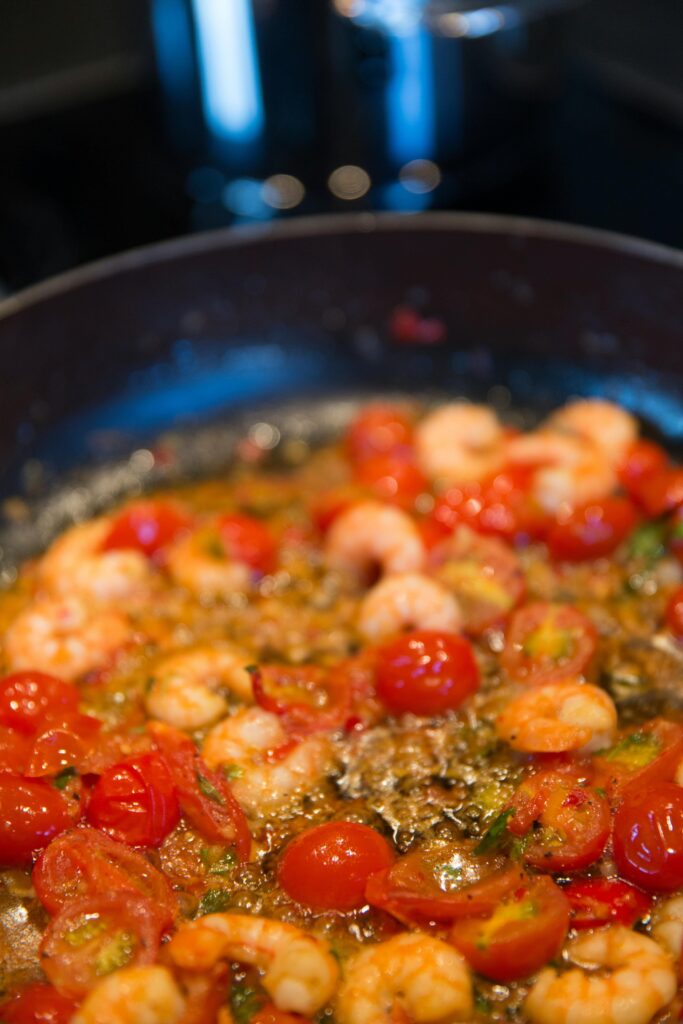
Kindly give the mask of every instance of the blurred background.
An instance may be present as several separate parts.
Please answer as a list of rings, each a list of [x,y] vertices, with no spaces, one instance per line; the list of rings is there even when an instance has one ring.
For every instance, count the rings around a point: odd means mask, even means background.
[[[0,294],[6,294],[81,263],[141,244],[223,226],[317,213],[370,210],[409,212],[433,209],[485,210],[563,220],[621,231],[683,246],[683,3],[679,0],[513,0],[495,5],[471,0],[58,0],[0,0]]]

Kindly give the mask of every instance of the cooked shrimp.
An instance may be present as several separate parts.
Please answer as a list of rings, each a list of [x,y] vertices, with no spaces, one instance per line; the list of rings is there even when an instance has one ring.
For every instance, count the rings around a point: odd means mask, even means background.
[[[533,1024],[647,1024],[675,995],[677,984],[676,974],[670,957],[650,938],[621,926],[615,926],[582,935],[569,944],[566,953],[577,966],[561,974],[549,966],[540,973],[525,1002],[525,1012]]]
[[[494,412],[486,406],[460,402],[442,406],[426,416],[417,427],[415,435],[416,450],[421,468],[429,478],[446,483],[464,483],[484,478],[499,469],[503,461],[503,430]]]
[[[638,436],[638,425],[636,419],[628,412],[617,404],[601,399],[587,399],[571,402],[554,412],[546,422],[547,427],[553,430],[575,434],[585,438],[600,447],[612,466],[619,463]]]
[[[199,529],[188,535],[170,547],[167,552],[166,567],[174,582],[201,597],[209,599],[225,598],[235,593],[247,590],[251,587],[252,569],[247,564],[228,557],[216,539],[215,532],[209,529]]]
[[[222,959],[255,965],[264,972],[262,983],[278,1009],[305,1014],[314,1014],[330,1000],[336,989],[339,973],[336,962],[323,941],[290,924],[261,917],[241,914],[215,913],[181,926],[167,947],[172,962],[187,970],[206,971]]]
[[[321,735],[315,735],[294,743],[284,729],[277,715],[259,708],[241,709],[214,727],[205,738],[202,755],[211,768],[229,764],[235,771],[236,776],[231,784],[236,799],[247,813],[270,814],[292,796],[311,787],[315,780],[321,776],[330,762],[331,754],[329,740]]]
[[[38,584],[50,593],[57,595],[74,593],[103,600],[127,598],[143,592],[153,577],[153,571],[146,557],[138,551],[126,550],[103,551],[102,547],[111,527],[111,520],[106,516],[71,528],[54,542],[38,563]]]
[[[350,571],[364,579],[377,565],[385,575],[390,574],[421,571],[426,554],[416,525],[409,515],[397,508],[377,502],[360,502],[339,515],[334,521],[328,533],[325,548],[326,560],[331,567]]]
[[[396,1019],[395,1014],[416,1024],[428,1024],[432,1022],[465,1021],[473,1012],[472,987],[469,968],[461,954],[445,942],[422,933],[404,933],[364,950],[348,963],[336,1002],[336,1018],[340,1024],[389,1024]]]
[[[397,633],[404,629],[431,629],[458,632],[462,624],[462,616],[458,602],[441,584],[420,573],[402,573],[382,579],[367,593],[360,606],[358,623],[360,631],[372,642]]]
[[[555,512],[563,506],[573,506],[604,498],[614,490],[618,482],[615,470],[602,449],[592,441],[580,435],[565,434],[547,428],[514,438],[506,444],[506,455],[512,463],[537,466],[532,482],[532,494],[545,510]]]
[[[146,698],[146,707],[150,716],[187,731],[210,725],[227,714],[230,707],[222,690],[228,690],[243,702],[252,703],[251,678],[245,667],[249,662],[249,655],[232,645],[224,643],[219,645],[198,647],[164,657],[157,665],[153,672],[151,686]]]
[[[680,961],[683,950],[683,895],[667,899],[658,904],[653,915],[652,930],[652,937],[671,953],[677,963]]]
[[[163,966],[154,965],[121,969],[102,979],[89,993],[71,1020],[71,1024],[180,1024],[185,1010],[185,1002],[171,972]]]
[[[114,653],[132,639],[132,628],[127,617],[112,608],[94,607],[79,596],[59,598],[48,597],[37,599],[15,618],[5,634],[5,653],[11,670],[33,669],[57,675],[65,679],[74,679],[90,671],[104,666]]]
[[[616,736],[617,712],[614,703],[606,692],[591,684],[566,680],[544,685],[522,693],[511,701],[498,716],[496,726],[497,734],[515,750],[532,753],[552,753],[576,750],[591,752],[610,745]]]

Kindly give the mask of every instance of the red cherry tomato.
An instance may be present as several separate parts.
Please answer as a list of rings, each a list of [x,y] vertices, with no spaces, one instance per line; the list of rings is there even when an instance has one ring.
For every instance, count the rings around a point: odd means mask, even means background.
[[[637,496],[643,481],[665,470],[668,465],[668,457],[666,451],[656,443],[647,440],[641,439],[631,445],[618,469],[619,480],[626,491],[633,496]]]
[[[614,923],[618,923],[630,928],[649,913],[652,903],[652,899],[635,887],[619,879],[592,878],[591,879],[572,881],[563,891],[570,904],[572,912],[571,926],[577,929],[595,928]]]
[[[347,455],[352,462],[360,462],[377,455],[386,455],[409,446],[412,442],[413,432],[412,421],[405,411],[399,407],[381,403],[365,406],[352,421],[347,429],[345,440]]]
[[[613,832],[613,855],[619,874],[632,883],[650,892],[671,892],[683,886],[683,788],[671,782],[661,782],[639,792],[630,787],[616,813]]]
[[[40,944],[40,965],[45,974],[59,992],[69,997],[82,997],[103,976],[123,967],[149,965],[155,961],[160,942],[159,920],[150,901],[141,896],[120,893],[104,894],[70,903],[48,924]]]
[[[479,689],[479,672],[471,645],[465,638],[453,634],[424,630],[409,633],[381,646],[377,652],[376,688],[378,696],[390,711],[397,713],[407,712],[422,715],[437,715],[456,708]]]
[[[451,488],[436,501],[432,517],[449,532],[462,523],[481,533],[498,535],[509,540],[526,540],[542,537],[549,522],[547,513],[538,505],[532,495],[533,467],[511,465],[483,481],[469,483]]]
[[[52,985],[36,982],[25,988],[0,1005],[0,1020],[5,1024],[68,1024],[75,1013],[78,1005],[76,1001],[59,993]]]
[[[548,877],[531,878],[506,898],[487,918],[471,917],[456,921],[450,932],[449,940],[463,955],[475,971],[495,981],[503,983],[526,977],[534,973],[556,955],[564,942],[569,926],[569,904],[561,889]]]
[[[676,467],[662,470],[646,476],[637,487],[634,497],[643,508],[649,517],[657,518],[677,508],[683,504],[683,468]]]
[[[73,818],[66,801],[58,790],[48,783],[3,773],[0,777],[0,866],[29,865],[34,853],[44,848],[54,836],[73,825]]]
[[[391,848],[384,838],[374,829],[364,825],[345,821],[327,823],[305,830],[289,843],[280,862],[278,873],[279,884],[292,899],[311,909],[345,911],[360,908],[365,902],[365,885],[372,874],[390,866],[394,858]]]
[[[236,514],[220,516],[216,521],[216,529],[226,557],[231,560],[245,563],[258,573],[266,574],[275,569],[277,548],[275,541],[268,529],[259,521],[250,517]]]
[[[428,483],[423,473],[407,454],[399,455],[389,453],[368,458],[357,464],[354,473],[354,478],[358,485],[368,489],[373,496],[381,500],[409,510],[413,508],[417,497],[429,489]]]
[[[59,835],[38,858],[33,870],[32,881],[39,899],[49,914],[56,914],[69,903],[102,894],[125,893],[146,897],[154,907],[162,928],[170,927],[177,913],[177,903],[166,877],[141,854],[97,831],[88,827],[79,827]]]
[[[131,757],[104,772],[93,789],[87,811],[88,824],[108,833],[113,838],[132,846],[158,846],[179,821],[180,813],[178,801],[169,771],[160,755],[152,752]]]
[[[32,737],[13,729],[5,728],[0,728],[0,772],[9,772],[15,774],[19,773],[23,775],[33,749],[33,742]]]
[[[244,813],[235,798],[225,778],[207,767],[189,737],[170,726],[154,721],[148,727],[154,743],[166,762],[175,788],[182,812],[208,842],[233,845],[239,860],[247,860],[251,849],[251,836]]]
[[[618,802],[628,791],[641,792],[660,782],[672,780],[683,755],[683,726],[663,719],[654,719],[625,733],[612,748],[593,755],[594,784],[605,790],[610,798]]]
[[[326,670],[318,666],[282,666],[270,665],[252,671],[252,684],[255,702],[263,709],[280,716],[285,729],[292,738],[299,739],[314,732],[333,730],[343,727],[352,714],[352,691],[342,673]]]
[[[514,811],[507,824],[508,832],[524,837],[521,856],[527,864],[539,871],[559,872],[581,870],[600,858],[609,837],[611,823],[610,808],[606,797],[580,782],[567,771],[547,770],[530,776],[518,788],[507,806]]]
[[[27,734],[34,734],[40,729],[46,718],[60,720],[61,716],[76,712],[80,697],[79,692],[75,685],[44,673],[29,671],[25,671],[9,675],[0,680],[0,724],[20,731]]]
[[[671,596],[667,604],[665,615],[666,625],[675,638],[679,640],[683,640],[683,587],[679,587]]]
[[[484,537],[461,525],[449,539],[436,546],[430,554],[430,562],[442,583],[455,594],[462,609],[465,631],[478,636],[487,629],[501,622],[522,599],[526,588],[526,582],[520,561],[512,549],[497,537]]]
[[[593,502],[577,508],[551,527],[546,538],[550,556],[557,561],[569,561],[573,562],[601,558],[611,554],[629,535],[637,524],[638,515],[629,498],[609,497],[599,502]]]
[[[86,771],[91,754],[97,742],[102,725],[99,719],[75,712],[69,715],[63,715],[55,724],[51,724],[46,720],[42,731],[35,736],[30,756],[27,761],[24,774],[30,777],[39,777],[55,775],[66,767],[73,768],[80,772]]]
[[[192,528],[192,518],[181,507],[170,501],[152,500],[140,500],[122,510],[112,524],[110,531],[101,550],[136,549],[151,559],[158,560],[163,556],[163,550]]]
[[[511,618],[501,659],[502,666],[510,677],[520,682],[532,685],[540,684],[563,678],[584,674],[593,658],[596,647],[596,631],[590,620],[579,611],[568,605],[535,602],[524,606],[515,612]]]

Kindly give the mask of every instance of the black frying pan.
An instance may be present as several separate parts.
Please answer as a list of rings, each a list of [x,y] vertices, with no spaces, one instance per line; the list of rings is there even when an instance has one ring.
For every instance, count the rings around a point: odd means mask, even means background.
[[[330,397],[381,391],[444,391],[542,412],[573,394],[601,394],[625,404],[674,444],[683,438],[683,256],[657,245],[590,230],[484,215],[439,214],[408,217],[366,215],[295,220],[285,224],[195,237],[129,253],[58,278],[0,304],[0,349],[3,371],[0,459],[3,496],[26,493],[33,501],[29,523],[14,523],[17,503],[10,503],[0,542],[9,562],[35,548],[66,521],[83,516],[124,493],[182,473],[214,469],[229,456],[234,430],[205,426],[227,416],[269,418],[285,433],[316,434],[342,421],[349,406]],[[387,328],[396,305],[406,302],[443,321],[447,338],[440,345],[398,345]],[[91,466],[85,476],[69,477],[75,466]]]

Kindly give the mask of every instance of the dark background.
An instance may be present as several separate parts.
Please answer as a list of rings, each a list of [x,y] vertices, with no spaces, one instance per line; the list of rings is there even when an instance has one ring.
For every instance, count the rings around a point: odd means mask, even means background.
[[[250,219],[249,210],[235,210],[223,198],[234,171],[206,150],[201,135],[193,134],[192,113],[170,95],[159,74],[150,6],[143,0],[0,0],[0,294],[10,292],[89,260],[176,235]],[[594,0],[571,11],[559,26],[562,48],[561,66],[543,116],[523,145],[491,150],[464,169],[456,163],[439,187],[414,208],[476,209],[562,220],[616,230],[679,246],[683,245],[683,5],[680,0]],[[323,0],[287,0],[291,16],[266,62],[274,82],[280,69],[287,88],[286,54],[295,55],[297,67],[312,66],[311,81],[287,99],[293,133],[298,132],[297,114],[313,96],[319,108],[338,83],[324,53]],[[299,148],[298,175],[306,187],[306,199],[285,214],[257,209],[255,217],[391,207],[375,185],[361,197],[347,201],[334,198],[325,184],[337,151],[347,143],[343,104],[324,116],[325,132]],[[276,151],[258,169],[258,176],[292,170],[289,156],[280,166]],[[277,12],[278,0],[260,1],[267,15]]]

